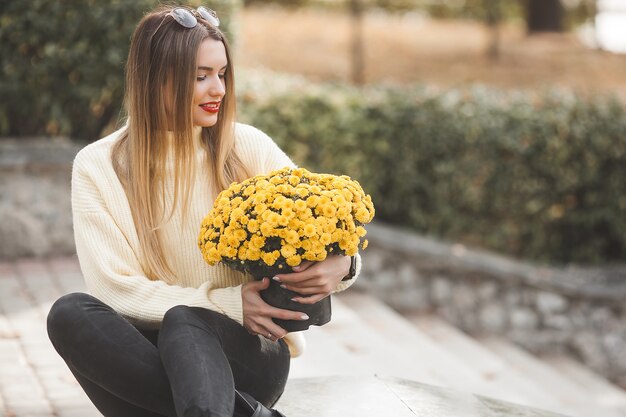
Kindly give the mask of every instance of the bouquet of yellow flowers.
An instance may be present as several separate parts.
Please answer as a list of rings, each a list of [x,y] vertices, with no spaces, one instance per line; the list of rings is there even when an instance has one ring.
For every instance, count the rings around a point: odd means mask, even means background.
[[[289,272],[303,261],[323,261],[329,255],[355,256],[359,248],[365,249],[367,245],[366,231],[363,225],[370,222],[375,214],[370,195],[365,195],[359,183],[346,176],[312,173],[302,168],[284,168],[265,175],[259,175],[239,183],[232,183],[229,188],[219,194],[210,213],[203,220],[198,240],[199,247],[205,260],[211,265],[221,262],[237,270],[248,272],[256,279]],[[302,330],[312,325],[322,325],[330,320],[330,296],[313,305],[305,305],[291,300],[296,294],[281,287],[271,279],[270,287],[260,293],[267,303],[277,307],[307,313],[310,319],[302,322],[278,320],[273,320],[288,331]]]

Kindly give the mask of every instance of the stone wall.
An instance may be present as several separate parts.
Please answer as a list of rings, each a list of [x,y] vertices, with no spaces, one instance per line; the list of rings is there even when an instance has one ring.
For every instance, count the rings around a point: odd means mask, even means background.
[[[472,335],[491,334],[501,335],[518,343],[534,353],[565,352],[575,355],[588,366],[621,385],[626,387],[626,300],[626,266],[591,269],[571,268],[559,269],[532,265],[484,252],[469,249],[459,245],[441,243],[401,230],[374,223],[368,227],[369,248],[363,253],[364,267],[358,285],[379,297],[399,311],[413,311],[437,313]]]
[[[73,234],[70,203],[70,182],[72,161],[80,146],[67,140],[46,138],[42,139],[0,140],[0,259],[10,259],[18,257],[63,254],[70,254],[74,252]]]

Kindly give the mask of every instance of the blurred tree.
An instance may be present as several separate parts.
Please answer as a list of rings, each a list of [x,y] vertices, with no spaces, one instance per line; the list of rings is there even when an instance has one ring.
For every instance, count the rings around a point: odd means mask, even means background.
[[[492,59],[497,59],[499,55],[500,45],[500,38],[499,25],[502,17],[501,8],[501,0],[484,0],[485,16],[486,23],[490,30],[490,37],[487,52],[488,57]]]
[[[14,1],[0,0],[0,135],[12,136],[61,135],[90,140],[98,139],[105,128],[118,120],[123,97],[124,63],[126,58],[131,34],[142,15],[157,4],[159,0],[111,0],[104,2],[97,0],[42,0]],[[218,12],[223,23],[221,27],[229,34],[230,13],[235,10],[238,0],[212,0],[206,3]],[[200,0],[176,0],[171,3],[182,3],[196,6],[205,3]]]
[[[365,77],[364,75],[365,69],[363,29],[363,13],[364,5],[362,4],[362,0],[350,0],[350,9],[352,25],[351,44],[351,78],[353,83],[357,85],[363,85],[365,81]]]
[[[563,24],[564,10],[560,0],[527,0],[527,28],[529,33],[544,32],[560,32],[564,30]]]

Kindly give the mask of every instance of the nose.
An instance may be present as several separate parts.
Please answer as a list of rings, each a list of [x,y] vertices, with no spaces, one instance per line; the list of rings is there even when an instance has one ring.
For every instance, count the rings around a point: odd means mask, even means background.
[[[218,77],[220,76],[216,76],[212,78],[212,82],[209,89],[209,94],[213,97],[217,97],[222,98],[225,94],[225,86],[222,79]]]

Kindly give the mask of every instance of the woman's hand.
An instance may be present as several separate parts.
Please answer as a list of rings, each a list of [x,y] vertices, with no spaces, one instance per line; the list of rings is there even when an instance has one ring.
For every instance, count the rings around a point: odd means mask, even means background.
[[[299,293],[304,296],[292,298],[293,300],[304,304],[313,304],[321,300],[329,295],[333,292],[344,277],[348,274],[351,262],[350,257],[346,256],[333,255],[327,257],[324,261],[318,262],[304,261],[298,266],[293,268],[295,272],[288,274],[280,274],[273,278],[281,283],[283,288]]]
[[[275,341],[285,336],[288,332],[273,322],[271,318],[276,318],[286,320],[307,320],[309,317],[304,313],[276,308],[269,305],[261,298],[260,291],[267,289],[270,283],[269,278],[265,278],[261,281],[250,281],[242,286],[243,324],[249,333],[260,335],[269,339]]]

